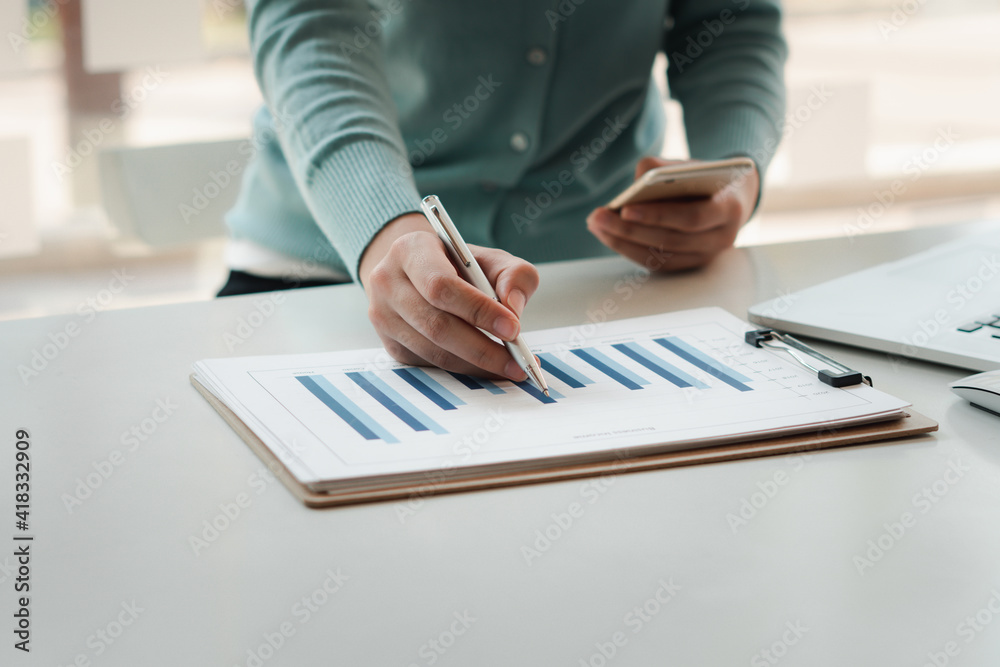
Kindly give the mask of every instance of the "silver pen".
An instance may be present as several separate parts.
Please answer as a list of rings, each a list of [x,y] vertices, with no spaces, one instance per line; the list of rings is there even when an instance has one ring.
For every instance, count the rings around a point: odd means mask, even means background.
[[[431,195],[424,198],[421,203],[423,212],[448,250],[464,278],[489,297],[499,302],[494,289],[444,208],[438,197]],[[513,342],[503,341],[504,345],[516,363],[545,395],[549,396],[549,391],[540,367],[522,337],[518,335]]]

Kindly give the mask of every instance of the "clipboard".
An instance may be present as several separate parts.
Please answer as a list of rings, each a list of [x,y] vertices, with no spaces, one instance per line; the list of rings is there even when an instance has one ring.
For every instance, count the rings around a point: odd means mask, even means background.
[[[193,373],[190,378],[193,385],[295,497],[310,508],[322,508],[372,502],[432,497],[441,494],[581,478],[701,464],[715,463],[776,455],[793,454],[840,447],[896,441],[901,438],[928,434],[938,429],[937,422],[912,410],[899,419],[780,437],[738,442],[728,442],[712,446],[647,455],[629,456],[627,452],[612,460],[562,466],[536,471],[506,473],[469,479],[449,479],[445,470],[428,473],[426,483],[377,490],[316,492],[301,484],[240,418],[196,379]]]

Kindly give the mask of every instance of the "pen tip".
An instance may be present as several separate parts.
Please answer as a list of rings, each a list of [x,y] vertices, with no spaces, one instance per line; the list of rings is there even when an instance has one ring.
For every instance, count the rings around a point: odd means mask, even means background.
[[[546,397],[550,397],[550,394],[548,389],[544,389],[543,392],[544,393]]]

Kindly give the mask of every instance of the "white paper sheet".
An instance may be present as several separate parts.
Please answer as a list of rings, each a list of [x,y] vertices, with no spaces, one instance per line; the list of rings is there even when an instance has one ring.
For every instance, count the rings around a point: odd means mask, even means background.
[[[521,470],[539,459],[569,461],[607,459],[610,452],[629,449],[630,454],[697,447],[873,419],[897,414],[907,403],[863,385],[839,390],[819,382],[815,374],[780,354],[744,343],[743,332],[752,326],[719,309],[709,308],[603,323],[525,333],[525,339],[541,359],[554,400],[546,401],[532,387],[504,381],[473,389],[466,385],[478,381],[434,369],[414,369],[392,361],[381,349],[318,354],[207,360],[194,366],[199,379],[234,410],[300,480],[314,488],[351,484],[350,480],[488,465]]]

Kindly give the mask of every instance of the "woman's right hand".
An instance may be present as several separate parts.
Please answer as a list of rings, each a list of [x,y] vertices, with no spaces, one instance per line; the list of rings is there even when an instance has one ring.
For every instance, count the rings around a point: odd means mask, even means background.
[[[533,265],[502,250],[469,246],[500,299],[500,304],[465,281],[452,263],[443,244],[422,214],[407,214],[388,223],[371,242],[361,258],[359,276],[369,299],[369,317],[389,354],[399,362],[411,365],[433,365],[452,372],[522,381],[527,377],[505,349],[477,329],[482,329],[505,341],[512,341],[520,331],[519,318],[527,301],[538,287],[539,275]]]

